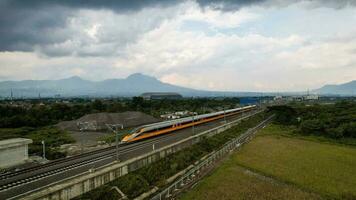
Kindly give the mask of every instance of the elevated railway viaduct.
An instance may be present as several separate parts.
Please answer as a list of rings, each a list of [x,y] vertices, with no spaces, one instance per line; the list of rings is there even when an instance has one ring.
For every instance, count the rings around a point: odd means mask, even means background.
[[[6,173],[0,174],[0,199],[70,199],[96,188],[119,177],[157,160],[171,153],[175,152],[200,140],[202,136],[210,136],[221,132],[237,124],[243,119],[247,118],[261,111],[262,110],[254,110],[222,118],[202,124],[196,125],[194,129],[188,128],[175,131],[174,134],[168,134],[137,142],[119,146],[119,158],[120,162],[115,161],[115,147],[108,148],[79,155],[63,159],[56,160],[41,166],[26,169],[11,173]]]

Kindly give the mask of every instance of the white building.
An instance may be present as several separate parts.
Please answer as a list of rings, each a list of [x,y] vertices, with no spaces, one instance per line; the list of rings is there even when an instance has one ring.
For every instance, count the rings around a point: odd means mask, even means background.
[[[168,113],[160,115],[161,118],[166,119],[177,119],[190,116],[197,115],[197,113],[195,112],[193,112],[185,110],[186,111],[179,111],[171,113]]]
[[[281,96],[276,96],[272,99],[275,101],[278,101],[283,99],[283,97]]]
[[[161,118],[166,119],[178,119],[181,117],[178,115],[173,114],[175,113],[168,113],[170,114],[166,114],[160,115]]]
[[[314,94],[310,94],[302,97],[304,98],[302,99],[307,100],[318,100],[319,98],[319,96]]]
[[[28,144],[32,143],[32,139],[19,138],[15,138],[13,139],[1,140],[0,143],[0,168],[5,168],[24,163],[28,158]]]

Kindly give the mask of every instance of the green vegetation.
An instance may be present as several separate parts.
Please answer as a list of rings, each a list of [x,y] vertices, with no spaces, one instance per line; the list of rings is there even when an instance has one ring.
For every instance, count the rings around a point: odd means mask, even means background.
[[[76,119],[86,114],[102,112],[113,112],[136,111],[141,111],[156,117],[167,111],[189,110],[201,113],[209,112],[212,110],[222,109],[222,107],[229,108],[235,107],[239,102],[239,98],[226,98],[222,99],[204,98],[192,99],[170,100],[156,100],[146,101],[139,97],[135,97],[131,99],[96,100],[92,102],[76,103],[69,104],[61,103],[53,103],[49,102],[45,105],[35,104],[30,104],[30,106],[24,107],[5,105],[0,105],[0,128],[15,128],[27,126],[28,127],[39,127],[56,124],[60,121],[63,121]]]
[[[45,140],[47,147],[47,158],[53,159],[65,156],[66,155],[58,151],[58,147],[63,144],[74,142],[73,138],[64,131],[59,130],[52,126],[61,121],[77,119],[86,114],[102,112],[113,112],[136,111],[141,111],[151,115],[158,116],[166,111],[170,111],[187,110],[201,112],[208,112],[212,109],[221,109],[221,105],[227,108],[235,107],[239,102],[239,98],[232,98],[216,99],[210,98],[192,99],[170,100],[159,100],[145,101],[140,97],[135,97],[131,99],[120,99],[98,100],[92,101],[80,99],[74,99],[72,103],[59,103],[48,101],[43,104],[37,100],[22,102],[19,107],[15,101],[16,105],[4,104],[0,104],[0,139],[7,139],[17,137],[29,138],[34,140],[34,144],[30,145],[29,152],[32,154],[42,155],[42,151],[41,140]],[[115,136],[112,134],[99,139],[108,142],[115,142]],[[123,131],[122,136],[127,132]]]
[[[223,162],[221,166],[213,172],[213,174],[199,182],[197,186],[190,191],[182,195],[180,199],[184,200],[188,200],[192,199],[197,200],[213,200],[220,199],[227,200],[250,199],[286,199],[290,200],[311,199],[321,199],[319,196],[309,192],[303,191],[294,186],[285,184],[250,171],[238,165],[237,159],[240,153],[235,153]]]
[[[278,131],[274,131],[269,133],[264,133],[264,135],[269,135],[267,134],[273,135],[277,135],[285,137],[289,137],[296,138],[304,140],[312,141],[320,143],[324,143],[336,145],[349,145],[356,146],[356,138],[342,138],[334,139],[336,138],[325,137],[321,135],[303,134],[301,134],[300,130],[297,126],[293,125],[286,126],[278,123],[274,123],[275,126],[278,127]]]
[[[279,106],[270,107],[269,110],[276,114],[276,122],[283,125],[293,125],[297,126],[300,134],[306,135],[310,135],[321,136],[335,139],[350,138],[356,138],[356,102],[348,101],[343,101],[333,104],[323,105],[315,104],[307,106],[303,104],[299,104]]]
[[[296,135],[294,132],[296,128],[292,126],[283,126],[274,124],[268,126],[260,131],[256,137],[249,143],[243,146],[241,150],[235,153],[214,172],[211,176],[204,179],[193,190],[182,196],[183,200],[190,199],[325,199],[356,199],[356,175],[356,148],[351,146],[323,143],[316,142],[315,137]]]
[[[66,132],[58,129],[54,127],[45,127],[39,128],[24,127],[20,128],[0,128],[0,140],[20,137],[23,138],[28,138],[33,140],[33,143],[29,145],[29,153],[42,156],[42,146],[41,142],[43,139],[46,143],[46,157],[49,159],[56,159],[61,157],[65,157],[65,153],[59,152],[58,148],[60,145],[74,142],[74,139]]]
[[[203,156],[220,147],[228,141],[238,136],[249,128],[253,127],[265,118],[265,113],[261,113],[247,120],[245,120],[238,125],[232,128],[214,136],[213,137],[205,138],[200,142],[162,159],[156,162],[137,170],[133,173],[124,176],[108,184],[108,186],[101,187],[96,190],[85,194],[76,199],[105,199],[108,193],[116,193],[110,189],[113,186],[118,186],[129,198],[133,198],[155,186],[162,186],[165,184],[165,180],[180,171],[184,169]]]
[[[257,137],[243,147],[209,177],[201,181],[196,188],[184,195],[182,199],[322,199],[356,199],[356,122],[356,103],[351,101],[324,105],[314,104],[310,105],[298,104],[275,106],[269,108],[269,112],[276,114],[275,123],[260,131]]]
[[[100,141],[104,141],[107,144],[111,144],[115,142],[116,137],[115,133],[111,132],[111,133],[100,137],[96,140]],[[118,133],[118,139],[120,140],[125,136],[131,133],[133,129],[131,128],[126,128],[122,130],[119,130]]]
[[[236,158],[238,164],[250,169],[300,187],[304,189],[316,192],[326,197],[337,198],[348,198],[352,199],[356,198],[356,176],[353,175],[356,173],[356,148],[349,146],[320,143],[314,141],[310,141],[293,137],[293,129],[289,129],[276,125],[271,125],[260,132],[258,137],[242,148],[239,154]]]

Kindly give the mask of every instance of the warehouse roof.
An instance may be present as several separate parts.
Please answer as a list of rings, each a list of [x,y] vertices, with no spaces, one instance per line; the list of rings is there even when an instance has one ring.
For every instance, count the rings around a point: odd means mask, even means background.
[[[181,96],[181,94],[173,92],[149,92],[141,94],[141,96],[156,95],[177,95]]]
[[[21,138],[11,138],[13,139],[0,140],[0,149],[12,147],[17,146],[28,144],[32,143],[32,140],[31,139]]]

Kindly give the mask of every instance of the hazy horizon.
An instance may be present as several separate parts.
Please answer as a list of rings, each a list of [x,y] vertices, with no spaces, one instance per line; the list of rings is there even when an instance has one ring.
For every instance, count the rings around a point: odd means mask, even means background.
[[[163,82],[190,88],[213,91],[294,92],[316,89],[328,84],[339,84],[348,82],[356,79],[356,2],[351,0],[332,1],[328,0],[304,1],[283,1],[271,0],[241,1],[190,0],[184,1],[173,0],[165,1],[126,1],[122,2],[112,1],[89,2],[83,1],[36,1],[28,4],[18,0],[0,2],[0,27],[2,34],[0,41],[0,81],[11,80],[56,80],[76,76],[86,80],[97,81],[108,79],[125,78],[131,74],[140,73],[155,77]]]

